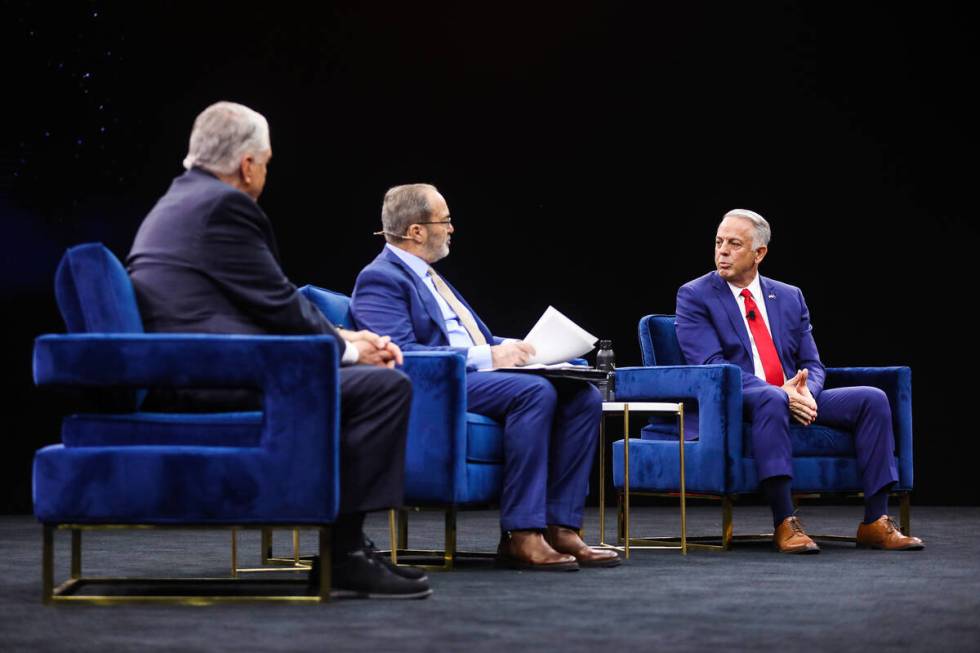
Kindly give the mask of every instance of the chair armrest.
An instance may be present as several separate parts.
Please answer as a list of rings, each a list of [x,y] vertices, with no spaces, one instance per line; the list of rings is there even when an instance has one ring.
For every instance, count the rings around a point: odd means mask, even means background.
[[[466,381],[466,358],[460,353],[439,351],[435,352],[405,352],[403,370],[412,380],[413,394],[406,449],[406,500],[420,503],[456,500],[465,487],[466,461],[466,416],[467,404]],[[446,488],[452,488],[452,497],[445,496]]]
[[[870,386],[882,390],[888,398],[892,414],[896,453],[899,459],[899,488],[910,490],[913,486],[913,449],[911,383],[911,369],[905,365],[892,367],[869,367],[827,368],[824,389],[855,386]]]
[[[706,451],[716,451],[718,464],[724,466],[725,456],[737,459],[742,457],[742,440],[741,436],[742,404],[741,370],[736,365],[719,365],[631,367],[616,368],[616,385],[615,392],[617,401],[657,401],[684,402],[688,405],[693,401],[697,402],[699,425],[699,443]]]
[[[289,465],[309,467],[320,464],[323,478],[339,478],[339,423],[340,413],[337,345],[331,336],[257,336],[190,334],[73,334],[69,335],[46,335],[36,338],[34,352],[34,379],[39,386],[107,387],[147,387],[151,386],[259,389],[263,394],[265,415],[260,443],[271,454],[289,459]]]

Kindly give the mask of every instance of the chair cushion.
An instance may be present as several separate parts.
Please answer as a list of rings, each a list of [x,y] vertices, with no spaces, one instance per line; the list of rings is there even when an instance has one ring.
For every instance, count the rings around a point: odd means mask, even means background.
[[[223,447],[257,447],[260,443],[263,414],[259,412],[207,413],[194,414],[141,413],[119,414],[77,414],[66,417],[62,424],[62,441],[66,447],[124,446],[131,445],[177,445]]]
[[[853,435],[849,432],[827,426],[815,424],[807,427],[796,425],[790,425],[790,437],[793,457],[812,457],[837,456],[852,457],[856,456]],[[641,438],[648,440],[677,440],[678,436],[676,422],[665,423],[659,422],[649,424],[641,430]],[[685,420],[685,441],[698,440],[697,415],[688,415]],[[742,431],[743,435],[744,457],[753,457],[751,425],[745,423]]]
[[[498,422],[481,415],[467,412],[466,416],[467,436],[467,462],[478,463],[490,463],[499,464],[503,462],[503,428]]]
[[[89,243],[70,248],[61,260],[55,275],[55,289],[58,306],[70,333],[143,333],[143,327],[133,288],[125,269],[116,257],[100,243]]]

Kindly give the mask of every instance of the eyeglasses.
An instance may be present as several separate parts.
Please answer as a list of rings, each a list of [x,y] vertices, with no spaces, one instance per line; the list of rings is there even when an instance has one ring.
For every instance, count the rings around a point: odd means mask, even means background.
[[[444,220],[436,221],[428,221],[412,223],[413,224],[425,225],[432,224],[450,224],[452,219],[448,217]]]

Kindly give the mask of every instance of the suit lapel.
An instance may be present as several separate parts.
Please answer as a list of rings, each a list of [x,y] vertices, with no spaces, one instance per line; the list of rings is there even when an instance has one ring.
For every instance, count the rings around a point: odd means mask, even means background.
[[[732,293],[727,283],[719,276],[715,273],[713,280],[713,285],[719,300],[730,320],[734,330],[746,350],[746,354],[751,364],[753,360],[751,344],[745,325],[739,310],[739,306]]]
[[[449,344],[449,339],[444,320],[441,310],[435,298],[422,279],[406,264],[396,255],[392,254],[386,247],[382,254],[388,261],[395,265],[412,281],[427,312],[430,318],[436,325],[445,339],[446,344]]]

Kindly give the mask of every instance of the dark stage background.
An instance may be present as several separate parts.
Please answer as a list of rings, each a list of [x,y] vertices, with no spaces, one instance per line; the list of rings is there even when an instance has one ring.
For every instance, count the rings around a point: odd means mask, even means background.
[[[440,266],[498,334],[522,336],[550,303],[599,336],[613,339],[619,365],[639,364],[636,321],[649,312],[672,312],[678,285],[711,269],[713,234],[722,213],[733,207],[753,208],[769,218],[775,234],[762,272],[805,289],[823,359],[829,366],[911,364],[914,380],[916,499],[920,503],[977,504],[980,490],[966,482],[976,462],[964,452],[975,436],[969,354],[976,336],[965,282],[973,272],[977,230],[967,212],[967,190],[976,171],[975,37],[961,9],[930,3],[917,6],[805,3],[546,3],[312,3],[3,3],[0,23],[4,61],[0,209],[2,217],[3,398],[0,512],[29,511],[31,452],[58,439],[60,399],[31,388],[31,341],[38,334],[64,330],[51,292],[54,269],[66,246],[100,240],[124,258],[139,222],[181,168],[193,116],[214,100],[231,99],[250,105],[269,117],[275,155],[262,204],[276,227],[286,271],[296,284],[313,283],[349,293],[357,271],[377,253],[380,198],[390,184],[428,180],[443,189],[456,226],[452,255]]]

